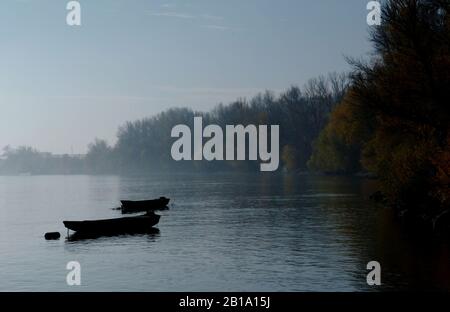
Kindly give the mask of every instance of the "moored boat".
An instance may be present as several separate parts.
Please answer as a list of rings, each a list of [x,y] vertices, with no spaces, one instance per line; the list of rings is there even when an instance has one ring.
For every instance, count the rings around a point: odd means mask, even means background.
[[[137,201],[123,200],[121,202],[122,206],[121,207],[122,213],[130,213],[147,211],[158,210],[166,209],[171,199],[163,197],[158,198],[160,199],[146,200]]]
[[[65,221],[63,222],[66,228],[72,231],[93,234],[108,234],[127,233],[144,232],[151,229],[154,226],[159,223],[160,216],[153,213],[147,213],[147,214],[139,216],[120,218],[99,220],[79,221]]]

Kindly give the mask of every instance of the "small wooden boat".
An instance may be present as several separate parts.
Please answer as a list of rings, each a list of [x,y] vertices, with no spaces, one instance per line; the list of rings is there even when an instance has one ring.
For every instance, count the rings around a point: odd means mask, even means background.
[[[82,221],[65,221],[63,222],[66,228],[72,231],[93,234],[114,234],[127,233],[144,232],[159,223],[160,216],[153,213],[149,213],[140,216],[121,218],[100,220]]]
[[[121,202],[122,206],[121,207],[122,213],[131,213],[156,210],[161,210],[166,208],[170,201],[170,199],[164,197],[160,197],[159,199],[148,200],[136,201],[122,200]]]

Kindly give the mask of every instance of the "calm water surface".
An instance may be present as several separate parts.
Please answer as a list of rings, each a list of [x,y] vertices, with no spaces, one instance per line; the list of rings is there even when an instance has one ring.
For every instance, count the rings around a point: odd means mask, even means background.
[[[367,198],[373,190],[374,182],[360,179],[285,175],[217,175],[182,175],[142,177],[92,176],[56,176],[0,177],[0,291],[295,291],[359,291],[382,290],[450,290],[450,250],[447,244],[418,239],[410,235],[395,223],[389,210],[374,206]],[[109,237],[71,242],[67,241],[63,220],[74,220],[119,217],[120,213],[111,209],[118,206],[120,199],[140,199],[156,197],[166,195],[174,200],[171,209],[162,213],[158,234],[148,235]],[[366,264],[374,259],[382,264],[382,287],[371,289],[366,284]],[[82,269],[82,286],[74,288],[66,285],[66,264],[70,261],[80,261]],[[60,231],[64,237],[58,241],[44,241],[43,234],[48,231]]]

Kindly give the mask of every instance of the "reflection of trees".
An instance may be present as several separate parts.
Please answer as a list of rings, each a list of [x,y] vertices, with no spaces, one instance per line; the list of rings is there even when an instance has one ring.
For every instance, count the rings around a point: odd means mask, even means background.
[[[336,237],[338,243],[359,265],[361,276],[357,277],[360,282],[359,287],[366,288],[364,277],[365,267],[369,261],[375,260],[381,263],[383,271],[384,285],[382,289],[409,290],[439,289],[450,290],[450,271],[448,267],[449,251],[448,245],[437,242],[432,242],[427,238],[416,236],[412,230],[400,227],[393,211],[384,207],[378,206],[367,199],[378,186],[379,181],[342,177],[319,177],[309,181],[307,187],[315,192],[330,195],[316,198],[320,217],[322,227],[333,232],[332,236]],[[330,240],[330,244],[336,244],[336,241]],[[355,196],[338,196],[347,194]]]

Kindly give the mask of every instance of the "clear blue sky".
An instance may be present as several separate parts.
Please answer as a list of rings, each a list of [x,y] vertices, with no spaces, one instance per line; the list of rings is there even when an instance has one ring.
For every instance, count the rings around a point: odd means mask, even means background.
[[[2,0],[0,6],[0,148],[6,145],[31,145],[43,151],[70,153],[72,146],[75,153],[85,153],[87,144],[97,137],[106,139],[114,144],[117,127],[127,121],[151,115],[170,107],[188,106],[200,110],[207,110],[220,102],[227,103],[239,97],[249,97],[265,89],[280,91],[293,84],[302,85],[310,78],[330,72],[349,70],[343,56],[365,57],[369,51],[366,0],[160,0],[80,0],[82,8],[82,27],[70,27],[66,25],[66,0]]]

